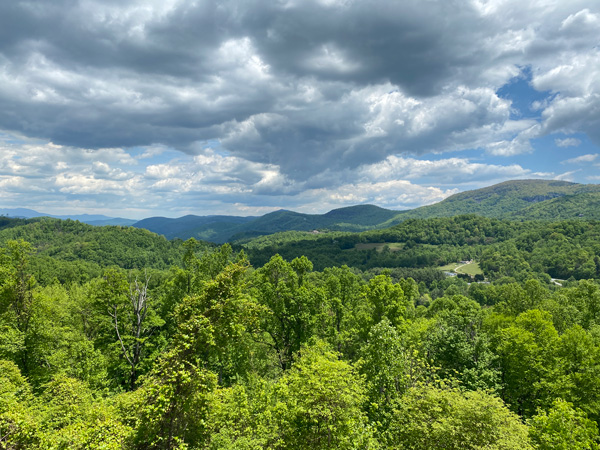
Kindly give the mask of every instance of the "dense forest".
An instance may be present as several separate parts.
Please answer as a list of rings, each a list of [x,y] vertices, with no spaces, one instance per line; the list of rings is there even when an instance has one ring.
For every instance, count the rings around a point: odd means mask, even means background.
[[[316,234],[297,232],[280,233],[241,243],[254,265],[263,265],[275,252],[289,259],[306,255],[319,271],[326,267],[346,265],[363,270],[378,268],[428,268],[442,266],[453,261],[477,258],[490,281],[509,276],[521,282],[529,278],[585,279],[600,276],[600,221],[571,220],[558,222],[536,221],[513,221],[487,218],[471,215],[465,215],[448,218],[412,219],[390,228],[359,233],[325,232]]]
[[[600,449],[600,222],[586,220],[550,221],[512,221],[468,215],[447,218],[407,220],[390,228],[357,233],[323,230],[318,233],[290,231],[218,246],[193,239],[171,241],[145,230],[118,226],[94,227],[73,221],[1,219],[0,232],[0,449]],[[478,261],[480,276],[446,276],[438,267],[462,260]]]

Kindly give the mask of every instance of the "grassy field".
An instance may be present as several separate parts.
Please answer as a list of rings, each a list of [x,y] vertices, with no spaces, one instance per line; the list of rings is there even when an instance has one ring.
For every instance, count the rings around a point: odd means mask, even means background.
[[[483,274],[477,262],[473,262],[468,264],[463,264],[456,262],[458,263],[452,263],[438,268],[441,269],[440,270],[459,273],[467,274],[473,276],[479,274]]]
[[[400,251],[403,247],[404,243],[360,243],[355,245],[355,250],[368,250],[375,249],[379,252],[383,251],[384,247],[387,246],[390,251]]]

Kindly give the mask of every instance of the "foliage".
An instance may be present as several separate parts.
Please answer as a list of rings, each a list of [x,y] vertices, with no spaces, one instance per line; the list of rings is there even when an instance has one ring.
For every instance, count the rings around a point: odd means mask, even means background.
[[[569,403],[561,399],[556,399],[549,411],[540,410],[538,414],[528,421],[530,428],[529,432],[532,440],[540,450],[587,450],[600,448],[600,437],[597,424],[588,418],[584,412],[574,407]]]
[[[64,282],[80,281],[92,278],[98,273],[98,267],[118,266],[126,269],[139,268],[158,268],[165,269],[170,265],[179,263],[181,257],[176,244],[146,230],[127,227],[113,226],[97,227],[75,221],[44,218],[46,219],[28,221],[27,225],[0,230],[0,244],[21,239],[29,242],[36,251],[36,257],[40,257],[47,262],[49,258],[60,263],[59,267],[53,269],[52,265],[35,264],[36,272],[48,283],[55,277]],[[84,272],[80,273],[83,266]]]
[[[294,355],[313,333],[316,323],[315,319],[318,315],[318,308],[322,300],[319,291],[311,288],[307,281],[307,275],[312,269],[312,264],[307,258],[303,257],[295,259],[289,263],[283,260],[279,255],[275,255],[268,263],[254,273],[252,281],[253,295],[265,309],[265,314],[262,315],[260,329],[263,330],[265,344],[272,348],[275,352],[282,370],[286,370],[290,367]]]
[[[136,441],[138,448],[153,449],[173,449],[188,445],[197,445],[205,439],[204,427],[207,413],[208,395],[216,387],[217,375],[203,367],[206,360],[215,355],[218,360],[222,358],[222,353],[229,347],[228,342],[242,332],[248,311],[241,295],[241,280],[247,266],[243,261],[228,266],[211,281],[207,282],[201,294],[185,298],[176,309],[177,333],[172,339],[170,349],[162,355],[152,371],[143,382],[139,405]]]
[[[387,448],[433,449],[438,448],[462,450],[473,449],[509,449],[520,450],[533,448],[530,443],[526,428],[515,414],[510,412],[498,398],[481,391],[462,392],[454,389],[438,388],[427,386],[413,388],[395,405],[393,421],[387,434]]]
[[[285,373],[277,387],[278,403],[275,407],[282,442],[276,446],[285,449],[335,449],[372,448],[374,444],[362,407],[365,400],[363,382],[349,364],[339,360],[338,356],[321,343],[308,347],[303,347],[291,370]]]
[[[251,266],[241,245],[218,247],[194,240],[169,242],[148,232],[112,227],[93,230],[76,222],[30,221],[0,230],[5,246],[0,251],[0,449],[117,449],[476,448],[597,448],[600,401],[600,224],[591,221],[517,222],[469,216],[436,219],[408,220],[392,228],[361,233],[323,232],[304,240],[299,232],[266,237],[243,243],[255,267]],[[478,261],[488,281],[478,283],[444,276],[436,267],[441,263],[473,258]],[[341,211],[335,220],[345,217],[353,211]],[[117,260],[129,252],[133,259]],[[18,238],[31,236],[32,244]]]

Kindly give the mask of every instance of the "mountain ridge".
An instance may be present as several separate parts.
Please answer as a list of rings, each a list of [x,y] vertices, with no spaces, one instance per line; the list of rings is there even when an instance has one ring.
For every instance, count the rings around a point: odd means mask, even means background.
[[[582,184],[556,180],[512,180],[475,190],[461,192],[453,195],[440,202],[411,210],[401,212],[401,219],[414,218],[447,217],[462,214],[476,214],[493,218],[522,219],[541,219],[541,214],[547,219],[559,219],[574,218],[583,213],[588,218],[600,219],[600,210],[596,210],[589,205],[595,194],[600,193],[600,185],[590,184]],[[568,198],[573,203],[579,206],[570,211],[566,211],[561,216],[555,215],[551,205],[564,197]]]
[[[90,214],[62,216],[38,213],[24,208],[14,209],[0,209],[2,215],[12,211],[17,217],[38,217],[43,216],[76,220],[93,225],[119,225],[146,229],[170,239],[187,239],[191,238],[218,243],[246,240],[256,237],[286,231],[301,231],[305,232],[331,230],[356,232],[387,228],[409,219],[447,217],[465,214],[475,214],[487,217],[517,220],[554,220],[579,218],[600,220],[600,185],[575,183],[557,180],[511,180],[474,190],[460,192],[434,204],[403,211],[392,210],[369,204],[357,205],[337,208],[323,214],[307,214],[282,209],[259,216],[204,215],[188,215],[177,218],[149,217],[138,221]]]
[[[217,242],[236,241],[286,231],[302,231],[309,232],[314,230],[351,231],[357,232],[390,227],[398,224],[405,220],[415,218],[449,217],[464,214],[476,214],[487,217],[518,220],[535,219],[543,219],[547,220],[575,218],[600,219],[600,185],[575,183],[557,180],[534,180],[512,180],[479,189],[461,192],[453,195],[438,203],[404,211],[395,211],[368,204],[338,208],[323,214],[307,214],[286,210],[278,210],[244,222],[235,224],[228,222],[198,224],[181,232],[171,232],[165,237],[187,239],[191,237]],[[159,232],[151,220],[132,225],[138,227],[142,226],[152,231]],[[171,219],[175,225],[181,219]]]
[[[40,212],[27,208],[0,208],[0,215],[3,216],[15,218],[23,218],[28,219],[32,218],[47,217],[64,220],[75,220],[92,225],[100,226],[107,225],[114,225],[129,226],[138,221],[135,220],[117,217],[112,217],[99,214],[82,214],[60,215],[49,214]]]

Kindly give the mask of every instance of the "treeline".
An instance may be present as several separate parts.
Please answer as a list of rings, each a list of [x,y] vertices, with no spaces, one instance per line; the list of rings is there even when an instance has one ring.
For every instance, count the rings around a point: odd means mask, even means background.
[[[389,229],[357,233],[326,233],[311,235],[296,232],[267,236],[242,244],[254,265],[263,265],[275,252],[288,259],[306,255],[313,262],[317,270],[322,270],[326,267],[346,265],[363,270],[378,268],[417,268],[436,267],[462,260],[477,259],[487,279],[510,277],[521,281],[533,277],[568,279],[600,278],[600,222],[575,220],[558,222],[510,221],[467,215],[447,218],[425,219],[411,219]],[[366,248],[368,244],[382,244],[380,248]],[[397,244],[394,248],[383,244]]]
[[[432,279],[425,271],[461,260],[477,259],[487,279],[494,280],[507,277],[519,282],[533,277],[547,283],[551,277],[563,280],[600,278],[600,222],[579,220],[554,222],[510,221],[468,215],[447,218],[429,219],[411,219],[388,229],[360,233],[330,232],[312,233],[293,231],[260,237],[231,244],[235,251],[244,250],[253,266],[261,267],[276,253],[288,260],[303,256],[311,260],[316,270],[345,265],[366,272],[387,268],[404,271],[405,275],[418,281]],[[125,269],[152,269],[165,270],[174,265],[182,265],[183,249],[181,240],[170,241],[147,230],[117,226],[97,227],[69,220],[47,219],[22,220],[4,218],[0,229],[0,245],[10,240],[23,239],[33,244],[36,252],[31,259],[31,270],[38,281],[47,284],[55,279],[63,283],[84,282],[100,276],[104,267],[113,266]],[[214,244],[200,243],[206,249],[215,248]]]
[[[64,283],[88,281],[100,276],[105,267],[112,266],[128,269],[158,269],[165,270],[174,265],[181,265],[181,241],[170,241],[146,230],[129,227],[113,226],[98,227],[76,221],[45,218],[39,219],[16,219],[0,218],[0,246],[12,240],[25,240],[34,246],[35,251],[30,260],[30,271],[40,283],[47,284],[55,280]],[[215,247],[211,244],[202,243],[207,247]]]
[[[236,252],[228,245],[212,250],[191,239],[179,245],[181,263],[165,269],[104,267],[100,276],[82,282],[38,281],[31,269],[33,247],[23,240],[9,240],[0,254],[0,448],[12,449],[377,449],[381,448],[456,449],[598,448],[600,409],[600,285],[594,280],[570,281],[563,287],[543,283],[535,277],[520,281],[505,277],[489,285],[440,278],[417,282],[392,271],[365,277],[349,267],[332,267],[316,272],[306,256],[287,260],[276,254],[263,265],[251,266],[244,252]],[[588,231],[565,229],[573,240]]]

